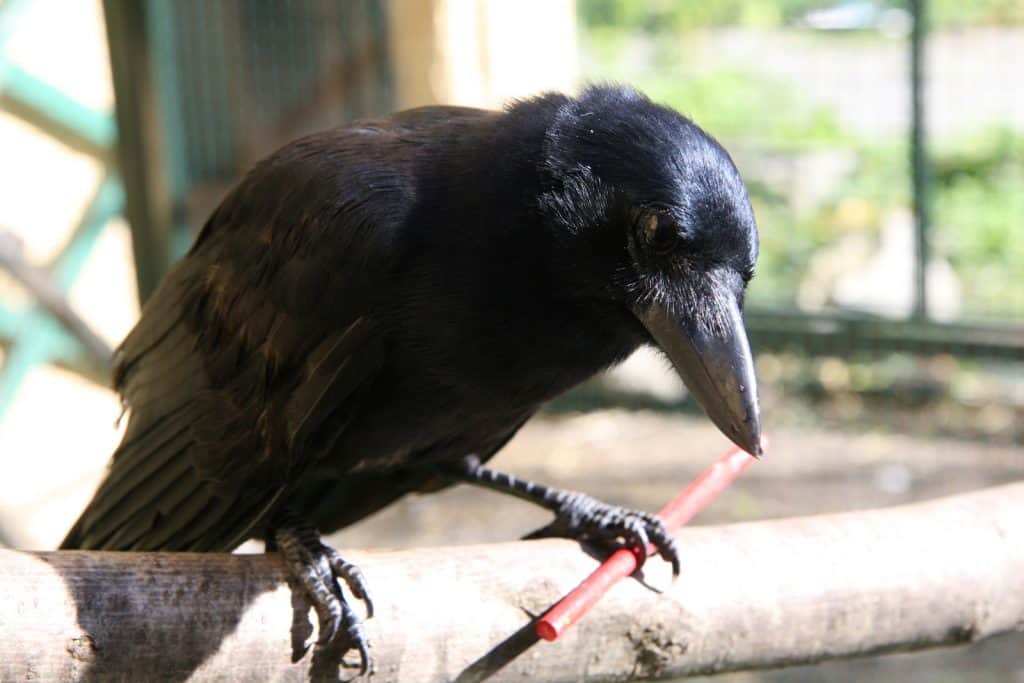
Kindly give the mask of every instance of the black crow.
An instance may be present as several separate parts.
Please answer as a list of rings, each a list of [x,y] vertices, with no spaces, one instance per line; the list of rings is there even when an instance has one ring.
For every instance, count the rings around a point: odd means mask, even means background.
[[[519,496],[552,510],[556,520],[534,535],[559,535],[640,546],[650,540],[678,570],[678,554],[671,536],[656,517],[514,478],[483,466],[546,401],[623,358],[644,343],[662,349],[709,417],[728,437],[751,453],[759,453],[759,411],[752,360],[741,316],[744,290],[753,273],[758,247],[756,224],[740,175],[724,149],[688,119],[627,87],[595,85],[577,97],[549,94],[511,104],[503,112],[437,105],[358,122],[294,141],[255,166],[214,211],[185,258],[168,273],[116,355],[115,384],[131,417],[108,474],[61,547],[116,550],[229,551],[253,536],[282,553],[292,576],[308,595],[320,618],[318,649],[346,640],[368,658],[364,632],[337,585],[343,579],[357,598],[368,600],[362,576],[318,535],[346,526],[411,492],[436,490],[453,482],[469,482]]]

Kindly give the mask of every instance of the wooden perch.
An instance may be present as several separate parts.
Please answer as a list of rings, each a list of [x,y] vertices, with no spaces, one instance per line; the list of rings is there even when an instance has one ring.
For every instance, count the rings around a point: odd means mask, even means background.
[[[375,593],[377,615],[369,623],[378,680],[408,683],[458,680],[565,681],[668,677],[811,662],[838,657],[958,644],[1024,627],[1024,482],[932,502],[882,510],[685,530],[680,534],[684,563],[681,578],[663,595],[634,580],[625,580],[556,643],[537,642],[530,621],[589,573],[597,563],[572,542],[556,540],[393,552],[346,552],[346,557],[361,565]],[[0,680],[280,680],[306,680],[310,674],[310,654],[292,664],[291,634],[309,635],[304,609],[294,630],[292,600],[277,557],[203,554],[33,553],[0,550]],[[668,573],[664,564],[652,558],[646,569],[651,584],[666,586]]]

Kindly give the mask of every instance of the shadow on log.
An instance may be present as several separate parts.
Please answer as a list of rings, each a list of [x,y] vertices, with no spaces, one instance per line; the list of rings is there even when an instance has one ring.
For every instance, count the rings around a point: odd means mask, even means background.
[[[646,582],[666,589],[662,595],[634,580],[623,582],[557,643],[537,642],[530,623],[593,569],[596,562],[572,542],[555,540],[389,552],[345,552],[363,569],[375,593],[377,615],[368,623],[375,661],[373,680],[398,682],[646,679],[782,666],[834,658],[958,644],[1024,628],[1024,482],[931,502],[882,510],[685,530],[679,535],[685,560],[681,577],[672,585],[664,562],[648,562]],[[293,606],[277,556],[0,551],[4,588],[0,598],[0,680],[309,680],[311,656],[292,662]],[[354,677],[355,669],[340,669],[340,678]]]

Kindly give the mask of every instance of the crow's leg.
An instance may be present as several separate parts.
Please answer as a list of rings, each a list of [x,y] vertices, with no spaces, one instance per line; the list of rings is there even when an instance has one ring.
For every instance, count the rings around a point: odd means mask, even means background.
[[[552,488],[484,467],[476,456],[468,456],[455,465],[444,469],[444,475],[451,479],[482,486],[497,491],[510,494],[537,504],[555,513],[555,520],[550,524],[529,534],[524,538],[565,537],[602,544],[620,543],[636,553],[641,562],[646,558],[646,545],[651,542],[663,559],[671,564],[674,574],[678,575],[680,568],[679,552],[674,538],[659,517],[650,513],[604,503],[585,494]]]
[[[319,532],[299,517],[287,510],[277,514],[266,536],[266,548],[268,552],[279,552],[284,558],[287,570],[295,585],[303,591],[316,612],[319,623],[319,633],[314,654],[338,646],[340,638],[348,638],[341,652],[350,647],[359,650],[362,676],[370,667],[369,644],[362,621],[347,602],[338,583],[339,579],[343,580],[355,598],[365,602],[368,618],[373,616],[373,606],[362,574],[356,566],[344,560],[338,552],[321,541]]]

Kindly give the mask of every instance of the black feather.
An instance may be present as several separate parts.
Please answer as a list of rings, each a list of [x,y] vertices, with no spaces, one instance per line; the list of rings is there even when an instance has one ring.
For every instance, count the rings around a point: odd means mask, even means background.
[[[632,311],[652,301],[667,302],[697,324],[715,315],[710,304],[726,296],[739,296],[756,257],[756,227],[737,171],[722,148],[691,121],[627,88],[604,86],[586,89],[577,99],[555,93],[514,103],[501,112],[454,107],[428,107],[359,122],[294,141],[255,166],[209,218],[188,255],[166,277],[118,352],[115,382],[131,415],[125,438],[113,457],[109,475],[64,542],[64,547],[228,551],[247,537],[261,535],[277,509],[287,504],[326,532],[357,520],[410,491],[435,489],[437,464],[475,453],[486,461],[547,400],[652,340]],[[673,219],[682,245],[676,251],[644,249],[637,218],[653,211]]]

